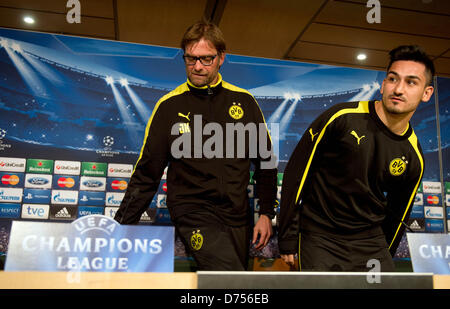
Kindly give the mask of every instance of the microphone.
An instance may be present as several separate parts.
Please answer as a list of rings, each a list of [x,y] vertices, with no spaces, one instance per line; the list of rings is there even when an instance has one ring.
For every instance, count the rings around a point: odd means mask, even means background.
[[[125,206],[125,208],[122,216],[119,223],[122,224],[124,218],[129,206],[135,199],[139,192],[139,188],[135,188],[130,195],[130,197]]]

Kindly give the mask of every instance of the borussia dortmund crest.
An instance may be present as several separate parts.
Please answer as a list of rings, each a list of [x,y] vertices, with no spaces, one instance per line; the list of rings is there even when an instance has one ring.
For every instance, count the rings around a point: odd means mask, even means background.
[[[233,104],[229,109],[229,114],[233,119],[237,120],[242,118],[244,114],[244,112],[241,106],[241,103],[239,103],[233,102]]]
[[[404,156],[401,158],[396,158],[391,161],[389,165],[389,170],[391,174],[391,175],[396,176],[403,174],[406,169],[406,165],[408,164],[408,161],[405,161],[405,157]]]
[[[200,230],[195,230],[191,232],[193,234],[190,239],[190,241],[192,249],[196,251],[200,250],[203,244],[203,236],[200,232]]]

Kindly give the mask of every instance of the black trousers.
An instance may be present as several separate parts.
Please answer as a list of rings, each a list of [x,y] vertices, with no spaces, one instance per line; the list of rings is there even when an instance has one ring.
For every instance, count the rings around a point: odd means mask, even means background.
[[[186,251],[192,255],[197,265],[198,270],[217,271],[243,271],[247,269],[249,256],[250,234],[250,229],[249,225],[234,227],[223,224],[213,213],[195,213],[184,215],[174,220],[175,230],[186,247]]]
[[[345,238],[341,238],[335,235],[321,234],[308,231],[302,231],[300,237],[300,270],[305,271],[334,271],[363,272],[374,271],[376,266],[382,272],[392,272],[396,270],[390,254],[388,248],[384,235],[358,238],[359,237]]]

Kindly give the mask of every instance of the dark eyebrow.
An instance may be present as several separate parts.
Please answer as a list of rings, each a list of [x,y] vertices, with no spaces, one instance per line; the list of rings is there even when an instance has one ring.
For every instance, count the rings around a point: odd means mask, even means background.
[[[422,79],[418,76],[414,75],[409,75],[405,77],[411,79],[416,79],[420,80]],[[393,71],[389,71],[387,74],[387,75],[392,74],[398,76],[400,75],[397,72]]]

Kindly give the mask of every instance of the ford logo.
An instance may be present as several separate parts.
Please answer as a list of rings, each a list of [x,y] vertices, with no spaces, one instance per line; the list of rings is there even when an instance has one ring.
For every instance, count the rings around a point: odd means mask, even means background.
[[[87,187],[93,188],[97,188],[103,186],[103,182],[96,180],[87,180],[83,182],[83,185]]]
[[[31,184],[36,185],[44,185],[49,183],[49,180],[41,177],[34,177],[29,179],[28,178],[28,182]]]

